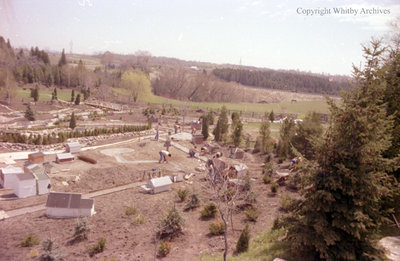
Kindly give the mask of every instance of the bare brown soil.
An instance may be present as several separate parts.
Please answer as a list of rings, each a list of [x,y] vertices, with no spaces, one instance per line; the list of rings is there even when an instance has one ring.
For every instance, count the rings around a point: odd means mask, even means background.
[[[223,238],[209,236],[208,225],[216,220],[201,220],[200,211],[211,199],[206,187],[207,183],[204,179],[205,173],[199,173],[194,170],[201,163],[196,159],[190,158],[184,153],[172,147],[170,150],[173,155],[167,164],[150,163],[142,164],[125,164],[117,163],[116,158],[99,153],[102,149],[84,152],[85,155],[95,158],[99,164],[93,165],[77,160],[73,162],[58,164],[54,163],[54,170],[51,176],[54,191],[70,191],[83,193],[133,182],[141,180],[145,171],[149,172],[154,167],[164,175],[170,175],[174,173],[197,173],[189,182],[174,183],[171,191],[153,195],[140,193],[140,188],[130,189],[94,198],[96,214],[89,218],[92,228],[87,240],[72,243],[72,237],[75,224],[75,219],[50,219],[45,216],[45,211],[41,211],[0,221],[0,260],[30,260],[28,256],[33,249],[42,254],[41,246],[37,246],[25,248],[20,246],[21,241],[31,232],[43,240],[50,237],[55,239],[60,251],[67,254],[66,260],[103,260],[104,258],[120,260],[154,260],[155,248],[155,232],[160,221],[166,211],[175,205],[178,209],[182,211],[185,218],[185,224],[183,233],[172,241],[172,250],[163,260],[196,260],[203,252],[214,253],[223,251]],[[271,196],[269,186],[262,182],[261,167],[262,159],[258,156],[247,154],[244,161],[250,168],[250,175],[253,180],[253,189],[258,196],[256,206],[261,213],[256,223],[251,223],[251,230],[253,235],[269,228],[273,220],[279,213],[280,198],[281,194],[294,194],[281,187],[275,196]],[[121,156],[128,160],[159,160],[158,151],[163,148],[161,142],[145,140],[145,144],[133,143],[115,147],[120,147],[134,149],[133,153],[126,153]],[[177,192],[178,188],[186,188],[191,192],[197,193],[201,200],[201,207],[188,212],[183,211],[185,203],[178,202]],[[230,253],[232,254],[240,233],[245,223],[245,214],[238,208],[233,215],[233,229],[229,226],[229,239]],[[46,196],[34,197],[23,199],[7,200],[3,195],[0,202],[0,209],[6,210],[46,202]],[[105,251],[90,258],[86,246],[95,244],[101,236],[107,239]],[[129,207],[137,208],[137,214],[133,216],[127,216],[124,210]],[[136,224],[135,219],[140,212],[145,218],[145,224]],[[179,141],[181,145],[189,146],[189,142]],[[68,186],[62,185],[63,181],[68,183]],[[53,161],[52,155],[47,160]]]

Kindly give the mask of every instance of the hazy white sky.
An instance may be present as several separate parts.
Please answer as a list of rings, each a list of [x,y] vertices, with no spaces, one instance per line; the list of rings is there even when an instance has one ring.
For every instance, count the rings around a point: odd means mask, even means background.
[[[351,74],[351,63],[359,64],[362,59],[361,44],[369,41],[372,36],[383,36],[390,31],[389,22],[400,15],[400,4],[397,0],[365,1],[350,0],[328,1],[236,0],[204,0],[198,1],[176,0],[0,0],[0,35],[11,40],[12,46],[25,47],[37,46],[42,49],[61,51],[63,47],[69,53],[72,40],[74,53],[94,53],[107,51],[128,54],[140,50],[150,51],[154,56],[163,56],[207,62],[240,64],[277,69],[294,69],[335,74]],[[336,7],[346,13],[335,14]]]

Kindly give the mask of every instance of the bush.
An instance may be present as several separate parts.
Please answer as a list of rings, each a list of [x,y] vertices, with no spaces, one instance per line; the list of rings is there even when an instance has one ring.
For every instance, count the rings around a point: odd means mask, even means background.
[[[245,203],[251,205],[256,203],[257,201],[258,194],[253,191],[251,191],[247,193],[244,199]]]
[[[279,185],[278,183],[274,182],[272,184],[271,182],[270,188],[272,193],[276,193],[278,191]]]
[[[33,259],[39,256],[39,254],[38,250],[33,249],[33,250],[30,251],[28,255],[29,258]]]
[[[241,233],[237,243],[236,248],[237,253],[247,252],[245,251],[247,251],[249,247],[250,235],[250,230],[248,224],[246,224],[246,225],[242,232]]]
[[[294,173],[289,176],[287,184],[288,188],[295,190],[297,190],[301,184],[302,182],[301,177],[299,173]]]
[[[160,244],[158,250],[158,255],[159,257],[163,257],[167,256],[171,249],[172,245],[172,243],[167,241],[160,241]]]
[[[220,235],[224,234],[225,230],[225,225],[224,223],[220,221],[216,221],[215,223],[211,223],[209,226],[209,231],[211,235]]]
[[[262,173],[264,174],[268,174],[272,175],[273,173],[273,166],[271,162],[266,162],[263,168]]]
[[[104,238],[99,238],[97,243],[94,245],[88,247],[89,253],[89,254],[91,257],[96,254],[104,251],[106,243],[106,239]]]
[[[266,184],[267,184],[271,183],[272,179],[270,175],[268,174],[264,174],[263,178],[263,182]]]
[[[252,185],[251,180],[249,176],[249,174],[247,174],[243,179],[244,182],[243,187],[243,191],[250,191],[252,189]]]
[[[136,208],[132,207],[128,207],[127,209],[126,207],[125,214],[128,216],[135,215],[137,211]]]
[[[65,256],[65,254],[61,252],[58,251],[54,240],[49,238],[46,238],[42,243],[42,247],[44,251],[44,253],[37,259],[40,261],[45,261],[62,260]]]
[[[282,194],[280,201],[282,210],[290,211],[293,207],[294,203],[294,199],[287,195],[283,196]]]
[[[200,205],[200,201],[197,194],[192,194],[191,197],[190,201],[186,204],[185,209],[186,211],[196,208]]]
[[[138,224],[144,224],[145,222],[145,217],[143,215],[139,214],[138,214],[135,219],[135,222]]]
[[[27,237],[21,242],[21,246],[24,247],[31,247],[35,245],[38,245],[40,242],[39,238],[34,235],[31,233],[29,233]]]
[[[244,210],[246,216],[249,221],[251,221],[255,222],[259,216],[260,213],[259,212],[256,208],[252,206],[248,206],[247,208],[246,206],[245,212]]]
[[[89,232],[91,228],[89,224],[88,220],[85,216],[85,218],[80,218],[76,220],[75,230],[73,235],[75,239],[87,239],[87,235]]]
[[[202,218],[214,218],[216,216],[217,212],[217,206],[213,203],[209,203],[211,204],[207,204],[200,213]]]
[[[177,192],[177,194],[181,202],[183,202],[186,198],[189,192],[187,189],[179,189]]]
[[[175,206],[169,210],[166,215],[161,221],[159,231],[161,237],[172,236],[174,236],[179,233],[183,230],[184,219]]]

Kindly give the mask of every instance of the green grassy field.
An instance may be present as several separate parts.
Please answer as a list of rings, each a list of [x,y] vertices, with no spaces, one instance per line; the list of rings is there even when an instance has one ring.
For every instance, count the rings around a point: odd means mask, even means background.
[[[153,96],[148,98],[147,102],[151,104],[162,104],[183,107],[185,106],[196,109],[203,109],[207,110],[211,109],[215,111],[225,105],[228,110],[235,111],[249,112],[260,113],[269,112],[273,110],[276,113],[291,113],[298,114],[299,118],[304,118],[305,114],[309,112],[313,111],[321,113],[329,113],[328,104],[324,101],[300,101],[295,103],[287,102],[276,103],[270,104],[248,103],[221,103],[213,102],[215,103],[203,102],[185,102],[153,95]],[[114,88],[113,91],[116,95],[127,95],[127,90],[120,88]]]
[[[250,240],[249,248],[247,252],[242,253],[238,255],[228,255],[227,260],[232,261],[239,261],[243,260],[250,261],[261,261],[259,260],[267,261],[271,261],[275,258],[281,256],[282,252],[285,247],[277,244],[279,235],[281,237],[284,231],[278,230],[272,231],[264,232],[260,233]],[[204,261],[212,261],[223,260],[223,256],[222,252],[217,254],[212,255],[205,253],[200,256],[199,260]],[[232,251],[232,249],[229,250]]]
[[[39,100],[42,101],[50,101],[52,96],[52,93],[54,89],[50,89],[46,90],[41,89],[39,92]],[[70,101],[71,97],[71,90],[63,90],[57,89],[57,96],[59,100],[61,100]],[[26,89],[18,88],[17,95],[17,97],[27,99],[34,99],[30,97],[30,89]]]

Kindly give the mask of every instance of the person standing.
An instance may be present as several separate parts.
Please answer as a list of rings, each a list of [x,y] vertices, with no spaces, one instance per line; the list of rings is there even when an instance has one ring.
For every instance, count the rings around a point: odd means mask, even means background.
[[[159,138],[159,124],[157,124],[156,128],[156,132],[155,139],[157,142]]]
[[[167,151],[169,151],[169,147],[171,146],[171,139],[170,134],[171,136],[171,131],[168,131],[168,133],[165,144],[163,145],[165,146]]]
[[[160,157],[159,163],[161,163],[163,161],[167,163],[167,159],[166,158],[167,156],[170,157],[172,156],[170,152],[165,150],[161,150],[159,153]]]

